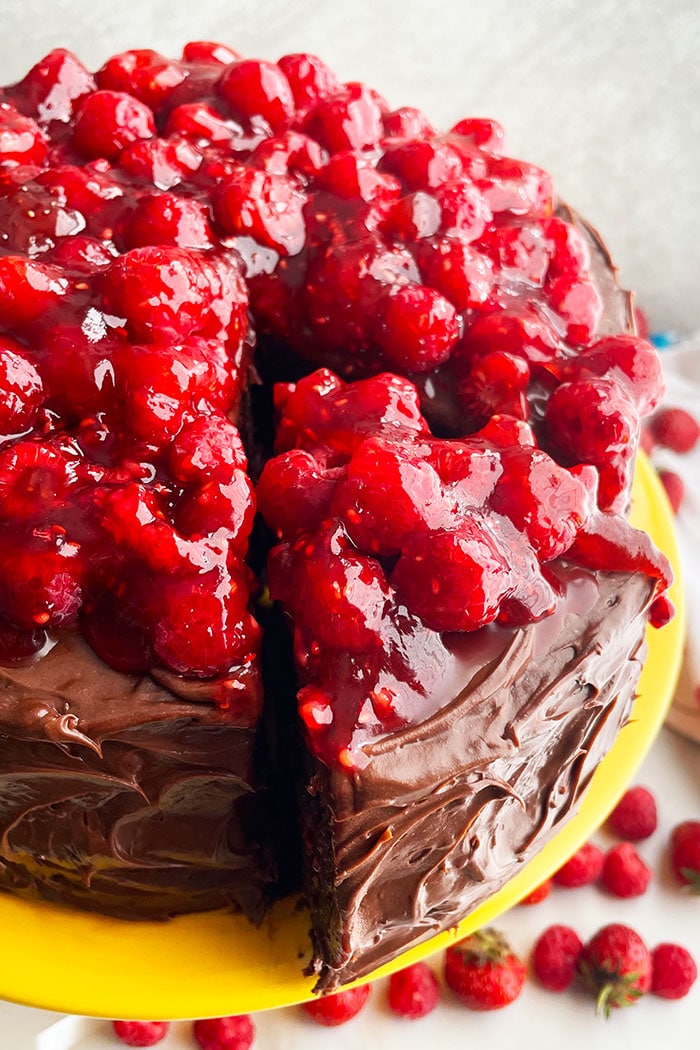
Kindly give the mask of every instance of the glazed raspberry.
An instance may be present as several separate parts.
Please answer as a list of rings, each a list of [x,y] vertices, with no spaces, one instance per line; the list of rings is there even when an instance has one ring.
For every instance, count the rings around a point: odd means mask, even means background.
[[[548,300],[552,307],[567,323],[567,341],[573,345],[589,345],[596,332],[603,313],[603,302],[593,282],[585,279],[573,279],[569,276],[555,277],[548,282],[546,289]]]
[[[529,894],[521,899],[519,903],[526,906],[533,905],[540,903],[550,895],[553,883],[551,879],[546,879]]]
[[[235,117],[251,122],[262,121],[274,132],[285,130],[294,114],[294,100],[289,82],[280,67],[264,60],[238,60],[227,65],[217,85],[218,90]]]
[[[3,101],[0,105],[0,164],[40,164],[47,156],[47,145],[40,127],[31,119],[17,112],[11,104]]]
[[[113,1021],[112,1026],[115,1034],[125,1045],[133,1047],[148,1047],[156,1045],[162,1041],[168,1033],[170,1027],[168,1022]]]
[[[446,529],[434,530],[430,533],[416,533],[407,540],[391,577],[391,582],[400,596],[421,618],[426,625],[437,631],[457,631],[474,630],[496,620],[501,601],[513,591],[513,577],[505,547],[501,547],[492,532],[476,518],[466,520],[451,532]]]
[[[493,214],[506,213],[519,216],[529,216],[535,218],[550,217],[553,210],[553,191],[551,177],[541,169],[522,161],[511,158],[491,155],[488,159],[487,175],[476,179],[476,184],[483,194]]]
[[[435,140],[408,139],[404,140],[389,141],[380,166],[400,178],[409,190],[431,191],[444,186],[453,179],[452,187],[454,199],[452,218],[454,222],[459,216],[460,203],[464,210],[465,226],[470,218],[475,219],[481,198],[472,186],[464,186],[465,195],[461,200],[458,195],[462,184],[457,181],[462,174],[462,164],[458,154],[446,143]],[[446,207],[451,207],[449,193],[446,197]]]
[[[257,505],[267,524],[279,538],[296,539],[302,534],[317,529],[329,512],[330,504],[341,476],[345,473],[342,468],[326,469],[309,453],[300,449],[294,449],[267,462],[256,488]]]
[[[349,151],[342,151],[334,154],[317,176],[316,185],[333,193],[342,198],[361,200],[367,202],[378,200],[391,200],[400,196],[401,186],[397,179],[377,171],[374,165],[366,158],[357,152]]]
[[[0,336],[0,435],[9,435],[18,434],[29,427],[43,398],[43,388],[40,376],[23,352],[23,347],[9,338]]]
[[[175,107],[169,114],[164,131],[168,137],[183,137],[201,147],[208,143],[215,144],[232,144],[237,133],[241,133],[240,126],[231,120],[227,119],[212,106],[202,102],[191,102]]]
[[[74,127],[73,141],[77,149],[87,157],[103,157],[116,160],[124,148],[141,139],[147,139],[156,133],[152,110],[125,92],[105,91],[95,92],[87,97],[80,106]]]
[[[601,876],[602,883],[611,893],[618,897],[625,898],[642,896],[645,892],[653,874],[638,854],[635,848],[629,843],[623,843],[607,851],[605,856]]]
[[[466,371],[467,362],[462,358],[457,364],[463,377],[458,385],[459,400],[474,424],[483,425],[494,415],[504,414],[520,419],[527,419],[529,412],[527,395],[531,374],[527,361],[502,351],[495,351],[469,361],[470,371]]]
[[[425,115],[419,110],[413,107],[401,107],[383,115],[384,136],[395,138],[404,138],[427,137],[434,135],[435,131]]]
[[[422,372],[431,370],[448,359],[457,342],[460,332],[459,323],[455,309],[443,296],[431,289],[416,285],[395,286],[382,304],[375,334],[377,342],[389,363],[412,371]]]
[[[466,139],[475,146],[496,153],[503,153],[505,146],[505,134],[503,128],[497,121],[487,118],[466,118],[456,123],[452,128],[450,134],[459,136]]]
[[[473,186],[466,183],[462,180],[453,179],[440,184],[435,191],[435,197],[441,209],[441,232],[450,237],[458,237],[465,242],[476,241],[483,233],[492,216],[482,194]]]
[[[296,53],[283,56],[277,64],[287,78],[294,97],[296,111],[305,111],[320,101],[339,92],[342,87],[333,71],[317,56],[306,53]]]
[[[542,317],[530,310],[512,310],[482,313],[466,330],[463,346],[459,349],[469,359],[473,355],[483,355],[493,352],[506,352],[532,363],[548,361],[556,356],[561,346],[560,340],[551,325]]]
[[[284,175],[266,171],[244,169],[232,180],[223,186],[217,197],[215,210],[218,221],[228,233],[248,236],[284,255],[294,255],[301,251],[305,238],[303,211],[306,197],[295,180]]]
[[[150,245],[170,245],[184,248],[205,249],[214,247],[215,241],[209,222],[208,211],[203,204],[193,200],[184,200],[170,193],[143,194],[127,219],[123,237],[127,249],[144,247]]]
[[[202,154],[190,143],[181,139],[170,141],[155,137],[151,139],[139,141],[124,149],[119,158],[119,167],[126,173],[162,190],[167,190],[181,183],[184,177],[196,171],[201,164]]]
[[[652,953],[652,983],[651,990],[653,994],[671,1000],[680,999],[686,996],[697,979],[697,966],[692,956],[686,949],[679,945],[670,943],[664,943],[657,946]]]
[[[554,925],[547,928],[536,941],[531,958],[532,969],[541,984],[550,991],[560,992],[566,990],[573,984],[576,974],[576,966],[583,944],[577,933],[570,927],[562,925]]]
[[[365,1007],[370,995],[370,984],[361,986],[318,998],[302,1004],[302,1008],[308,1016],[318,1024],[329,1027],[334,1027],[345,1023],[354,1017]]]
[[[605,336],[597,341],[576,359],[572,369],[580,374],[588,372],[601,377],[616,379],[626,390],[641,414],[647,414],[655,409],[664,391],[664,384],[658,355],[652,346],[644,340],[631,335]]]
[[[18,256],[8,255],[0,259],[0,323],[9,328],[21,328],[40,317],[50,312],[68,292],[69,283],[58,268],[50,265]]]
[[[417,246],[417,258],[423,280],[437,290],[460,311],[477,308],[487,300],[494,283],[494,266],[491,260],[462,241],[444,237],[428,239]]]
[[[227,481],[237,469],[245,470],[247,463],[242,441],[238,429],[224,416],[212,413],[204,417],[200,417],[183,427],[176,436],[169,452],[170,468],[175,478],[184,483],[200,481],[204,478]]]
[[[17,85],[9,91],[19,109],[38,120],[41,124],[48,124],[53,121],[68,123],[73,117],[80,100],[95,90],[95,81],[83,64],[69,50],[55,49],[39,61]]]
[[[700,821],[690,820],[677,825],[672,832],[670,843],[670,861],[672,869],[677,880],[681,885],[689,886],[694,893],[700,893]]]
[[[302,130],[307,132],[332,154],[347,149],[365,149],[376,144],[382,136],[383,130],[382,117],[384,108],[378,95],[361,83],[348,83],[326,97],[321,97],[320,101],[310,109]]]
[[[433,971],[424,963],[417,963],[391,975],[389,979],[388,1002],[392,1011],[399,1016],[413,1020],[423,1017],[430,1013],[440,1001],[440,990],[438,981]]]
[[[551,252],[546,235],[541,226],[532,224],[512,226],[507,225],[496,228],[487,241],[489,251],[500,270],[512,273],[514,277],[536,286],[542,285],[550,265]]]
[[[251,157],[251,164],[279,174],[300,174],[309,178],[318,173],[328,163],[328,154],[320,145],[306,135],[293,131],[288,131],[264,140],[256,148]]]
[[[662,409],[654,416],[649,424],[654,438],[657,443],[680,453],[687,453],[694,448],[700,436],[700,426],[695,418],[688,412],[681,408],[674,407]]]
[[[652,976],[652,960],[648,949],[637,933],[629,927],[621,924],[612,924],[600,929],[583,947],[577,963],[577,973],[580,983],[596,997],[597,1012],[609,1016],[610,1010],[631,1005],[650,989]]]
[[[625,840],[634,842],[643,840],[651,836],[656,829],[658,821],[656,803],[653,795],[649,790],[641,786],[635,786],[627,791],[618,803],[608,819],[608,824],[611,830],[619,837]]]
[[[685,494],[685,486],[681,476],[672,471],[666,470],[659,470],[659,478],[664,488],[674,514],[678,514]]]
[[[226,45],[219,43],[207,41],[193,41],[184,45],[182,57],[185,62],[208,62],[225,65],[237,60],[242,56]]]
[[[543,225],[544,232],[547,238],[550,258],[547,274],[551,278],[565,276],[573,279],[588,275],[590,263],[590,254],[587,243],[581,233],[569,223],[555,216],[547,220]]]
[[[441,219],[441,210],[437,201],[430,195],[419,191],[403,197],[394,204],[383,223],[383,229],[388,235],[405,242],[410,242],[430,237],[439,230]]]
[[[603,868],[604,852],[592,843],[586,843],[554,874],[553,880],[556,885],[568,888],[574,888],[586,885],[595,881],[600,877]]]
[[[253,1043],[255,1035],[255,1028],[252,1018],[248,1014],[194,1021],[193,1032],[196,1043],[203,1050],[249,1050]]]
[[[157,110],[177,85],[185,79],[186,71],[181,64],[168,60],[153,50],[142,49],[128,51],[110,58],[96,74],[97,86],[103,90],[129,94],[153,110]]]
[[[495,929],[483,929],[447,949],[445,956],[445,978],[449,987],[470,1009],[487,1010],[499,1009],[513,1002],[521,993],[526,977],[526,968],[520,959],[515,955],[503,936]]]

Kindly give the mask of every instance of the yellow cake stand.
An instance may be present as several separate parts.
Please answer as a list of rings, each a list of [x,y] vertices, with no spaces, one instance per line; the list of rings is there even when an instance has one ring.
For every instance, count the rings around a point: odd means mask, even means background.
[[[0,895],[0,929],[3,935],[0,956],[0,998],[57,1011],[110,1018],[179,1019],[246,1012],[295,1003],[311,997],[313,982],[300,973],[309,955],[309,919],[292,898],[281,902],[259,930],[242,917],[221,912],[181,917],[166,923],[128,922]],[[373,976],[385,975],[421,959],[498,917],[558,868],[603,821],[624,790],[660,728],[673,693],[680,666],[683,640],[682,594],[677,581],[671,594],[677,610],[676,618],[661,631],[649,630],[649,650],[631,720],[594,776],[578,812],[555,837],[518,875],[453,929],[422,944],[377,970]],[[671,559],[678,581],[678,560],[670,510],[663,490],[647,461],[641,459],[633,493],[633,523],[646,529]]]

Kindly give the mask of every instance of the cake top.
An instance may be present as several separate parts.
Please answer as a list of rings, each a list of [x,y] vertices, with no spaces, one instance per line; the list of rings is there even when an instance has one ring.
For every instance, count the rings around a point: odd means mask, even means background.
[[[552,613],[558,590],[545,566],[564,555],[584,566],[645,571],[664,585],[668,568],[617,516],[627,505],[640,415],[653,409],[662,391],[658,360],[650,345],[630,333],[603,334],[605,291],[595,277],[596,240],[557,200],[546,172],[506,155],[502,128],[492,120],[464,119],[443,135],[415,108],[394,109],[363,83],[342,84],[321,60],[301,53],[278,61],[246,60],[220,44],[191,43],[176,61],[144,49],[114,56],[93,76],[70,52],[53,51],[0,99],[0,660],[39,659],[63,629],[79,628],[100,657],[119,670],[141,674],[155,665],[212,683],[211,698],[255,722],[260,690],[240,689],[241,670],[257,666],[261,633],[250,608],[258,586],[246,562],[256,500],[238,424],[247,424],[253,352],[265,380],[327,369],[278,391],[277,459],[264,472],[258,496],[267,521],[283,542],[270,561],[273,590],[297,614],[296,598],[319,573],[304,619],[316,605],[313,645],[338,578],[362,592],[362,616],[342,619],[347,647],[363,646],[390,606],[396,636],[421,635],[427,653],[439,653],[443,633],[473,631],[494,621],[522,625]],[[310,535],[314,554],[289,554]]]

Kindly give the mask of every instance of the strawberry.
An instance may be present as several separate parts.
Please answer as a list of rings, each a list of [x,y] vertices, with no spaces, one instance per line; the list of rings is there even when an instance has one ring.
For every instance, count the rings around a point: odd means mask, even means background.
[[[554,925],[549,927],[541,934],[534,947],[531,958],[532,968],[540,983],[549,990],[558,992],[567,989],[574,981],[576,974],[576,966],[583,944],[575,930],[565,925]]]
[[[391,1010],[399,1016],[411,1019],[417,1019],[427,1015],[434,1009],[440,998],[440,988],[434,972],[425,963],[419,962],[391,975],[389,981],[388,1000]]]
[[[668,470],[659,470],[659,478],[666,492],[670,504],[674,513],[677,514],[679,510],[685,494],[685,486],[683,480],[676,472]]]
[[[132,1047],[151,1047],[161,1042],[167,1034],[169,1029],[169,1022],[164,1022],[114,1021],[112,1025],[114,1033],[125,1045]]]
[[[547,898],[551,892],[552,886],[552,879],[547,879],[539,885],[519,902],[522,905],[533,905],[541,902]]]
[[[679,453],[686,453],[692,450],[700,437],[700,426],[694,417],[684,409],[676,407],[669,407],[661,410],[653,416],[650,422],[651,429],[656,442]]]
[[[627,791],[622,797],[608,819],[608,824],[611,830],[621,839],[633,842],[640,841],[649,837],[656,829],[658,821],[655,799],[649,790],[641,786],[635,786]]]
[[[673,830],[671,837],[671,866],[678,882],[690,888],[693,893],[700,895],[700,821],[690,820],[677,825]]]
[[[311,1019],[323,1026],[334,1027],[345,1023],[357,1015],[364,1007],[369,999],[370,991],[370,984],[361,986],[318,998],[302,1004],[302,1008]]]
[[[522,961],[514,953],[503,935],[494,929],[486,928],[478,931],[446,950],[445,960],[445,979],[452,991],[470,1008],[476,1010],[488,1010],[499,1009],[514,1001],[521,993],[526,977],[526,969]]]
[[[664,943],[657,946],[652,953],[653,972],[652,977],[652,994],[668,999],[679,999],[686,996],[697,978],[697,966],[691,954],[682,946],[670,943]]]
[[[244,1014],[195,1021],[193,1031],[196,1043],[203,1050],[249,1050],[253,1043],[255,1034],[255,1029],[251,1016]]]
[[[601,878],[604,885],[613,895],[622,898],[638,897],[645,893],[652,875],[651,871],[640,857],[633,845],[625,842],[609,850],[605,856]]]
[[[556,885],[568,888],[577,888],[588,884],[597,880],[601,873],[603,865],[603,852],[598,847],[591,843],[586,843],[554,874],[553,880]]]
[[[597,1005],[596,1012],[609,1017],[611,1010],[631,1005],[651,988],[652,960],[648,949],[639,935],[629,927],[621,924],[611,924],[602,928],[584,945],[577,963],[577,975],[581,984],[595,996]]]

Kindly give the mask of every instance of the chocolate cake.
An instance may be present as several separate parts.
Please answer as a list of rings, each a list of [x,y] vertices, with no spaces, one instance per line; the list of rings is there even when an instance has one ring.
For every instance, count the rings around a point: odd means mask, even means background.
[[[13,892],[134,918],[159,918],[200,909],[235,907],[258,922],[277,892],[301,885],[311,908],[315,971],[323,991],[365,974],[405,948],[453,924],[508,879],[567,818],[628,715],[643,658],[645,624],[669,618],[667,560],[626,521],[640,418],[657,404],[662,385],[655,352],[634,331],[629,301],[599,235],[555,196],[547,173],[506,155],[502,128],[492,120],[464,119],[443,135],[415,108],[394,109],[363,83],[341,84],[320,59],[300,53],[272,62],[242,59],[223,45],[195,42],[175,61],[146,50],[118,54],[93,75],[71,53],[55,50],[0,95],[0,883]]]

